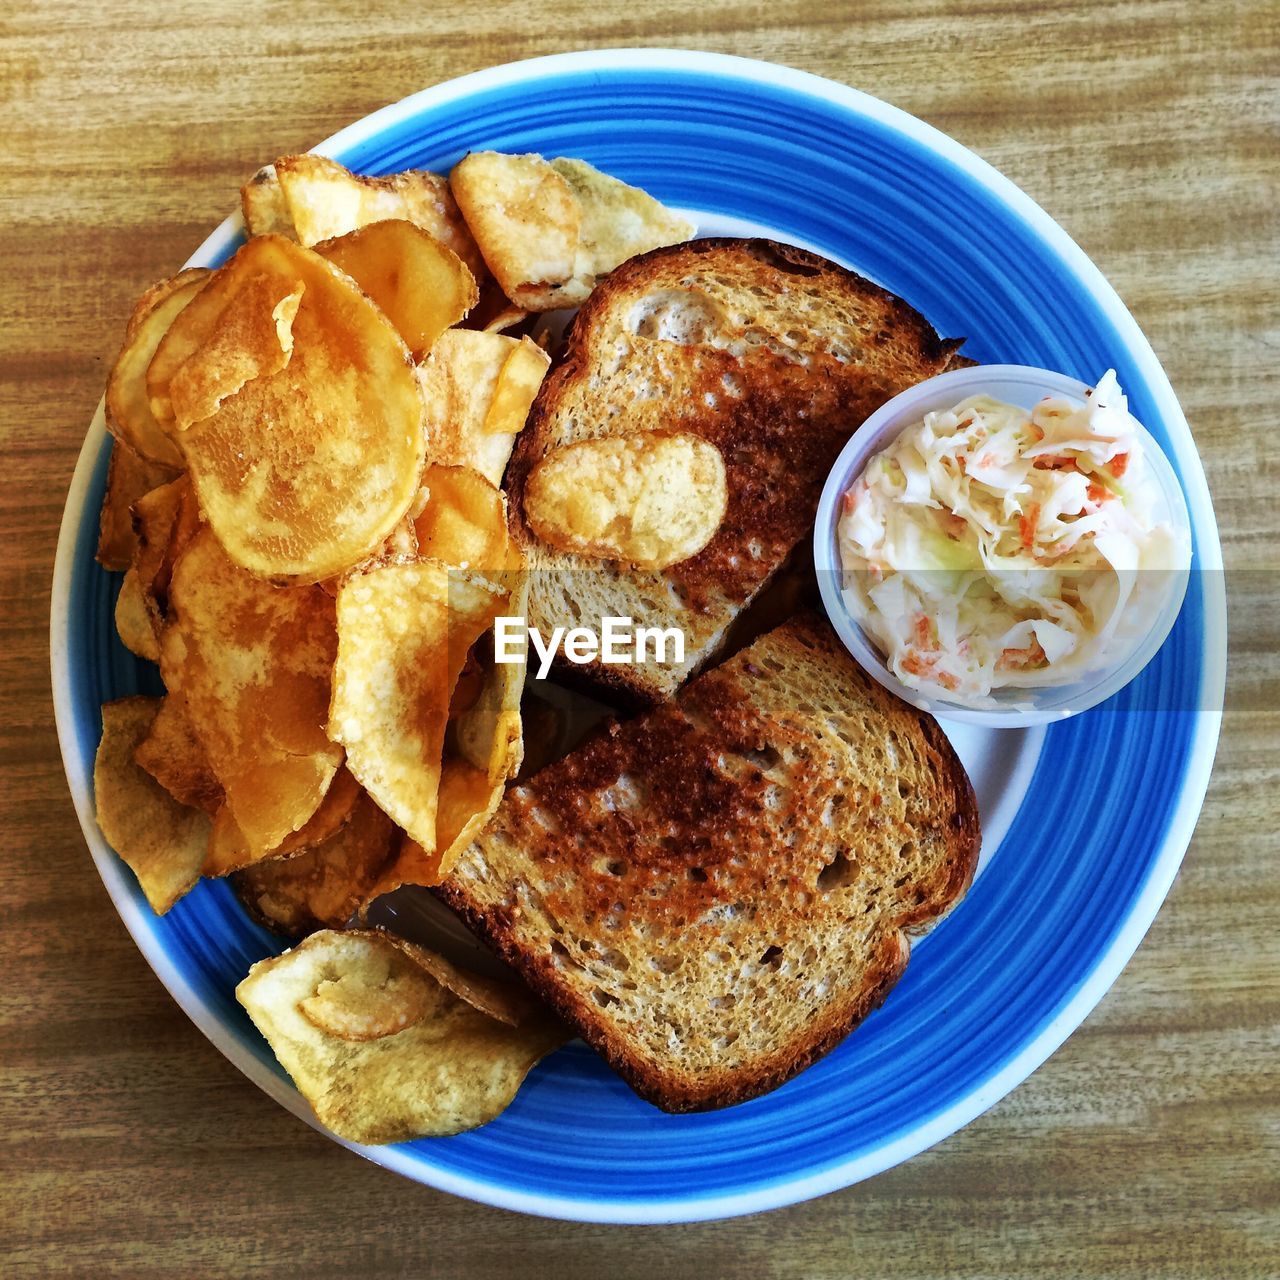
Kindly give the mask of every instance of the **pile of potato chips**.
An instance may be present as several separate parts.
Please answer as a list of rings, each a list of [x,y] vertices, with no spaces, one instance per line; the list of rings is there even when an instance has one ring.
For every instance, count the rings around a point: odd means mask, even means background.
[[[321,156],[289,156],[260,171],[241,193],[249,240],[221,269],[186,269],[140,298],[109,379],[105,408],[114,440],[97,558],[124,577],[115,611],[119,636],[134,653],[159,664],[167,694],[107,703],[94,774],[99,824],[158,912],[166,911],[203,876],[232,876],[246,907],[268,926],[294,936],[344,927],[381,892],[439,881],[494,810],[520,765],[522,664],[495,664],[490,633],[498,615],[524,613],[524,566],[508,539],[502,474],[550,360],[533,340],[504,333],[535,311],[580,301],[598,276],[634,253],[685,238],[691,230],[649,197],[578,162],[481,153],[468,156],[449,178],[418,171],[366,179]],[[558,1041],[544,1020],[489,1008],[439,960],[368,932],[301,948],[266,964],[311,986],[299,1005],[272,1012],[268,974],[258,965],[239,994],[321,1117],[346,1136],[374,1142],[468,1127],[496,1115],[535,1059]],[[493,1049],[490,1085],[468,1105],[423,1108],[369,1095],[349,1122],[322,1101],[368,1080],[395,1079],[447,1023],[469,1055]]]

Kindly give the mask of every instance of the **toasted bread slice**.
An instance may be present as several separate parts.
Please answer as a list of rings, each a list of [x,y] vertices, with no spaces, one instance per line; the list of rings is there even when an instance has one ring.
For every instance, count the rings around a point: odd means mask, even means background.
[[[823,619],[806,613],[777,628],[655,710],[610,728],[510,791],[494,819],[437,892],[642,1095],[666,1111],[691,1111],[738,1103],[778,1086],[833,1047],[883,1000],[908,963],[907,932],[947,912],[970,885],[980,844],[976,797],[960,762],[935,721],[885,692],[856,666]]]
[[[840,448],[868,415],[894,394],[944,369],[959,343],[941,340],[923,317],[895,296],[815,254],[763,240],[705,239],[651,252],[622,264],[599,285],[575,318],[565,349],[543,383],[506,474],[513,535],[531,568],[530,622],[548,635],[555,626],[598,625],[604,616],[632,617],[637,625],[683,628],[684,662],[589,667],[590,677],[635,702],[653,702],[669,695],[715,651],[729,624],[770,578],[812,524],[822,484]],[[664,569],[646,571],[558,549],[538,539],[523,511],[526,480],[543,456],[569,442],[655,430],[693,432],[716,446],[724,457],[728,494],[726,514],[713,538],[698,554]]]

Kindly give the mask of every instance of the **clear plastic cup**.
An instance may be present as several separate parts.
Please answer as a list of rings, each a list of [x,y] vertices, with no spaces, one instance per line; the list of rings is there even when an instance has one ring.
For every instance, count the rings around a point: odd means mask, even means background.
[[[925,381],[896,396],[872,415],[846,444],[829,474],[818,507],[814,538],[814,558],[822,600],[832,624],[848,650],[874,679],[909,703],[943,718],[989,727],[1025,727],[1060,720],[1098,705],[1134,679],[1155,655],[1172,628],[1182,604],[1189,578],[1189,554],[1178,569],[1145,572],[1144,588],[1126,608],[1114,642],[1099,651],[1095,665],[1070,683],[993,690],[986,706],[970,705],[908,687],[892,672],[878,646],[857,622],[845,597],[837,537],[841,499],[872,457],[928,412],[949,409],[967,396],[981,393],[1028,410],[1046,396],[1062,397],[1080,405],[1089,391],[1087,384],[1053,371],[1014,365],[988,365],[954,370]],[[1151,510],[1155,520],[1167,523],[1186,548],[1190,545],[1189,519],[1183,491],[1163,450],[1143,425],[1132,420],[1156,494]]]

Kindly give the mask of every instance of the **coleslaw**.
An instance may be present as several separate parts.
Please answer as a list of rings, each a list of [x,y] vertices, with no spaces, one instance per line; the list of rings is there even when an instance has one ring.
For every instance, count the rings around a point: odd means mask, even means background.
[[[1150,613],[1142,598],[1168,575],[1144,572],[1185,568],[1190,552],[1185,532],[1171,526],[1143,456],[1141,439],[1113,370],[1108,370],[1080,404],[1048,396],[1029,411],[984,395],[969,396],[948,410],[928,413],[875,455],[844,495],[837,531],[847,605],[902,683],[945,700],[989,707],[996,689],[1069,683],[1115,658],[1124,641],[1135,641],[1134,620]]]

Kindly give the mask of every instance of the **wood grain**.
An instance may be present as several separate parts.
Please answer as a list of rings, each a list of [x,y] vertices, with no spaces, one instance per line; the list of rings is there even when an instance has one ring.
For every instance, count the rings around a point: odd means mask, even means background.
[[[5,553],[0,559],[0,924],[0,1272],[6,1275],[432,1274],[437,1276],[1080,1277],[1257,1277],[1280,1275],[1280,887],[1276,871],[1280,736],[1277,612],[1280,361],[1277,10],[1270,2],[920,3],[654,0],[644,5],[504,0],[487,5],[228,4],[38,1],[0,17],[0,503]],[[242,1078],[176,1009],[126,935],[93,871],[66,794],[52,722],[47,657],[48,589],[58,517],[81,439],[134,296],[183,260],[233,203],[235,187],[264,158],[301,148],[409,91],[487,65],[581,46],[695,47],[772,59],[851,83],[930,121],[993,162],[1060,221],[1117,287],[1163,361],[1192,423],[1213,490],[1230,573],[1232,670],[1222,743],[1201,824],[1173,893],[1136,957],[1085,1026],[1029,1081],[968,1128],[906,1165],[818,1202],[722,1224],[629,1230],[537,1221],[477,1206],[405,1182],[351,1156],[287,1115]]]

